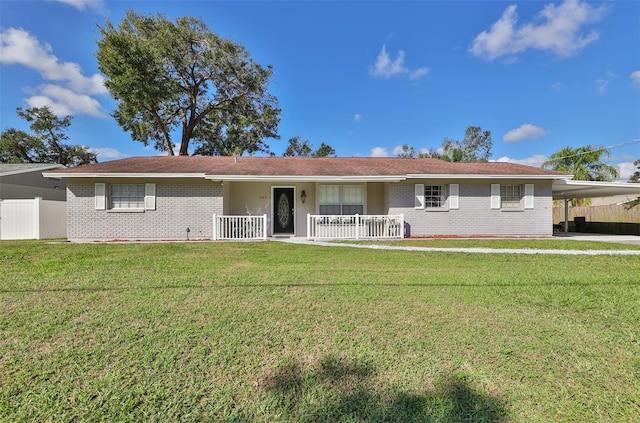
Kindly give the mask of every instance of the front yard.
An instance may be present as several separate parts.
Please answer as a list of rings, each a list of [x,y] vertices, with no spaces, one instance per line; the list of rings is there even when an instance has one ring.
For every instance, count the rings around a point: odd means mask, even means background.
[[[273,242],[241,243],[109,244],[51,244],[36,242],[0,242],[0,421],[92,421],[423,422],[638,421],[640,414],[640,258],[636,256],[559,256],[410,252],[295,245]],[[531,246],[533,241],[516,241],[512,248]]]

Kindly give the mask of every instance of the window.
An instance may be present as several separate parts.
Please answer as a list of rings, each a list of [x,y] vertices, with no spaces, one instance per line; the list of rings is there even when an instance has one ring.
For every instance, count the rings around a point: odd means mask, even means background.
[[[491,209],[516,210],[534,209],[534,184],[514,185],[491,184]]]
[[[144,209],[145,191],[145,184],[111,184],[109,187],[109,209]]]
[[[446,211],[459,209],[459,184],[435,185],[415,184],[415,209],[438,211]]]
[[[322,215],[351,215],[364,213],[364,203],[363,186],[358,186],[321,185],[319,188],[319,213]]]
[[[102,183],[95,183],[94,200],[94,206],[96,210],[131,211],[135,212],[156,209],[156,183],[130,184],[109,184],[101,182]]]
[[[500,185],[500,197],[501,201],[500,204],[502,209],[509,208],[522,208],[521,202],[522,198],[522,185]]]
[[[425,185],[424,190],[425,208],[441,208],[445,206],[446,198],[446,186],[442,185]]]

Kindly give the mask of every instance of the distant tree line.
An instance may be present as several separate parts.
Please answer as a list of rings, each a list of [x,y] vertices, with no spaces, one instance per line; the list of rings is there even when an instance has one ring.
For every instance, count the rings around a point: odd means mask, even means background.
[[[465,131],[464,139],[458,140],[447,138],[444,139],[440,148],[423,151],[416,151],[414,147],[406,144],[401,147],[402,151],[396,157],[413,158],[411,157],[426,158],[433,158],[453,162],[485,162],[489,160],[491,156],[491,149],[493,145],[492,136],[490,131],[484,130],[477,126],[469,126]]]
[[[47,107],[25,109],[17,108],[17,115],[30,123],[29,128],[33,132],[29,133],[15,128],[6,128],[0,135],[0,162],[7,163],[56,163],[68,166],[74,166],[97,162],[97,155],[87,147],[79,145],[71,145],[64,143],[69,138],[64,131],[71,125],[72,116],[58,117]]]

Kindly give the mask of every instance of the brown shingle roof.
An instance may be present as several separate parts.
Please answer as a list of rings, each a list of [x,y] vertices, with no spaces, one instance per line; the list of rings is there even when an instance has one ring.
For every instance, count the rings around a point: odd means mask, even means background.
[[[367,177],[383,176],[432,175],[489,175],[538,176],[546,177],[555,176],[568,176],[565,173],[534,167],[502,162],[466,163],[452,163],[435,159],[350,157],[322,158],[296,157],[238,157],[237,161],[232,157],[174,156],[147,156],[130,158],[57,170],[49,173],[60,173],[70,176],[76,175],[81,176],[107,174],[196,174],[223,176],[255,176],[259,177],[274,176],[344,176]]]

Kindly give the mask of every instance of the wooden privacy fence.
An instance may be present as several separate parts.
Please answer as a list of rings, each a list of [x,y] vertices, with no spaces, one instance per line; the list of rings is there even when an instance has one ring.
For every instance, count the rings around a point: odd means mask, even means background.
[[[640,223],[640,204],[633,207],[625,205],[608,205],[604,206],[582,206],[569,208],[569,220],[572,221],[577,217],[584,217],[587,222],[604,222],[627,223]],[[553,222],[556,224],[564,221],[564,207],[554,207],[553,212]]]
[[[640,235],[640,204],[633,207],[626,205],[607,205],[605,206],[582,206],[569,208],[569,231],[592,233],[597,233],[627,235]],[[553,214],[553,220],[554,224],[558,224],[564,221],[564,207],[554,207]]]

